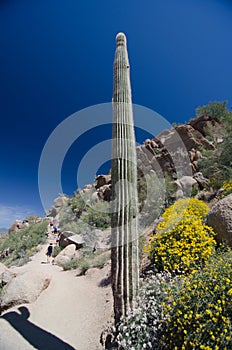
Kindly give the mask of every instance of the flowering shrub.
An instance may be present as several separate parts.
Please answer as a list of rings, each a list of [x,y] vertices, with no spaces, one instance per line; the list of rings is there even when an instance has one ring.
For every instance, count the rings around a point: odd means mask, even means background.
[[[173,272],[182,271],[186,272],[195,267],[196,265],[203,266],[205,262],[213,254],[216,243],[213,230],[208,226],[203,224],[203,220],[209,210],[206,204],[198,199],[193,198],[191,199],[181,199],[176,202],[165,211],[163,215],[163,221],[158,224],[157,231],[154,235],[150,237],[150,243],[145,249],[149,254],[152,261],[159,270],[168,270]]]
[[[232,293],[232,252],[227,252],[211,258],[206,264],[205,268],[193,271],[189,276],[184,278],[182,287],[178,289],[170,288],[167,300],[163,303],[165,318],[165,329],[162,337],[163,341],[163,345],[165,349],[187,349],[220,350],[232,348],[232,305],[231,301]]]
[[[228,194],[232,193],[232,180],[226,180],[228,181],[224,181],[222,187],[224,189],[223,196],[230,195]]]
[[[191,199],[183,199],[179,200],[165,211],[163,215],[163,221],[157,226],[157,233],[150,237],[150,243],[145,249],[149,254],[152,261],[159,270],[168,270],[172,272],[178,272],[176,271],[187,272],[196,266],[202,266],[214,252],[215,244],[213,229],[203,223],[203,220],[209,209],[205,203],[199,200],[193,198]]]
[[[172,228],[177,224],[179,220],[187,218],[197,218],[201,220],[203,220],[206,216],[209,210],[208,206],[204,203],[204,202],[194,198],[187,198],[183,199],[178,200],[172,205],[166,209],[162,216],[163,217],[163,221],[158,225],[158,230],[162,232],[162,231],[167,230]]]
[[[163,304],[166,296],[166,287],[171,284],[171,276],[165,272],[161,274],[154,275],[145,281],[137,299],[137,304],[134,310],[128,313],[128,315],[122,318],[121,322],[118,328],[117,342],[120,349],[132,350],[151,349],[159,349],[159,345],[161,320],[163,319],[163,311],[162,302]]]
[[[214,235],[212,228],[205,225],[198,219],[187,218],[179,221],[177,225],[171,230],[165,231],[160,235],[155,235],[151,245],[150,255],[157,268],[161,270],[177,271],[186,272],[197,265],[202,267],[204,264],[213,253],[216,242],[213,237]]]
[[[124,350],[142,350],[140,349],[167,350],[223,350],[232,349],[232,305],[231,301],[232,293],[232,252],[228,251],[215,255],[209,259],[203,269],[192,270],[191,274],[185,275],[173,276],[165,272],[154,275],[146,281],[141,289],[136,308],[125,317],[122,320],[118,328],[119,333],[117,337],[119,349]]]

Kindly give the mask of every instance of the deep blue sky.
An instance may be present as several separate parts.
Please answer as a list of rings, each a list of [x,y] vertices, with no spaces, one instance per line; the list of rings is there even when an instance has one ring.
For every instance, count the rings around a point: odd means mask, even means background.
[[[16,218],[22,218],[31,213],[43,214],[38,188],[38,166],[42,150],[47,139],[58,124],[75,112],[90,106],[111,101],[112,95],[112,70],[115,47],[115,36],[121,30],[127,35],[133,95],[133,102],[147,107],[158,112],[170,122],[185,122],[195,115],[195,108],[214,100],[229,100],[229,107],[232,102],[232,48],[231,44],[232,22],[232,2],[220,0],[120,0],[85,1],[81,0],[0,0],[0,114],[1,118],[0,159],[1,168],[0,179],[0,226],[8,226]],[[76,181],[76,171],[78,160],[88,149],[95,136],[91,134],[76,147],[70,150],[64,163],[62,180],[65,193],[72,195],[78,185]],[[86,173],[86,183],[90,181]]]

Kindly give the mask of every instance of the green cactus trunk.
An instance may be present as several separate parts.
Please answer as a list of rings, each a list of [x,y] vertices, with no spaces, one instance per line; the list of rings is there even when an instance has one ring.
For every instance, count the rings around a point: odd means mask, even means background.
[[[112,194],[111,235],[112,247],[111,251],[112,287],[114,299],[114,307],[115,323],[117,324],[121,316],[125,315],[128,310],[133,309],[135,299],[139,285],[138,233],[138,204],[137,181],[137,166],[136,147],[134,131],[131,92],[129,67],[129,63],[127,51],[126,38],[123,33],[119,33],[116,38],[116,50],[114,62],[114,83],[113,106],[113,128],[112,161]]]

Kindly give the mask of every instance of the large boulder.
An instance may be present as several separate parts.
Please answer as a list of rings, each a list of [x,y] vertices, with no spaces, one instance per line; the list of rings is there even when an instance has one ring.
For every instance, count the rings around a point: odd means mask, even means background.
[[[54,200],[54,204],[50,209],[47,216],[49,217],[56,218],[59,214],[62,209],[66,204],[68,199],[69,198],[62,194],[63,195],[61,195],[55,199]]]
[[[195,118],[191,119],[189,123],[192,127],[200,132],[204,137],[210,134],[210,130],[212,129],[214,130],[221,127],[221,123],[219,119],[214,117],[214,118],[209,115],[205,114],[204,115],[198,116]]]
[[[67,263],[73,259],[75,257],[76,253],[76,246],[75,244],[71,244],[67,246],[55,257],[54,261],[57,265],[61,266],[66,263]]]
[[[19,231],[23,226],[23,224],[21,220],[15,220],[14,222],[10,227],[8,231],[8,233],[15,232]]]
[[[0,303],[0,310],[4,310],[13,306],[26,303],[31,303],[35,301],[43,290],[47,288],[51,280],[51,276],[46,272],[29,271],[19,275],[18,275],[9,282],[3,289],[1,294]]]
[[[5,285],[9,283],[12,279],[16,277],[16,274],[11,271],[10,269],[6,269],[4,272],[0,273],[0,285]]]
[[[111,175],[98,175],[95,179],[95,188],[97,189],[105,185],[107,185],[111,183]]]
[[[175,128],[177,132],[181,138],[187,150],[188,151],[189,151],[193,148],[197,149],[197,148],[201,146],[206,149],[211,150],[215,148],[213,144],[206,139],[199,131],[195,129],[190,125],[186,124],[188,125],[182,125],[178,126]],[[175,149],[179,146],[175,144],[175,140],[167,140],[170,145],[172,145],[173,149]],[[179,141],[177,137],[178,143],[179,143]]]
[[[182,176],[181,178],[176,180],[175,183],[177,186],[177,190],[181,190],[182,191],[184,196],[189,196],[191,193],[192,188],[196,188],[198,187],[198,183],[197,182],[192,176],[189,176],[185,175],[187,176]],[[181,197],[180,195],[179,197]]]
[[[213,228],[216,234],[216,239],[218,243],[223,243],[223,242],[232,247],[232,194],[230,194],[216,203],[209,212],[206,218],[206,223]]]

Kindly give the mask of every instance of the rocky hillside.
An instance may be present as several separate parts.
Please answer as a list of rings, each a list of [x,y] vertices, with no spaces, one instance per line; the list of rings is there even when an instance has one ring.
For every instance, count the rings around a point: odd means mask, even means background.
[[[197,109],[197,116],[185,124],[173,126],[171,130],[164,130],[154,138],[145,140],[144,144],[137,147],[138,176],[138,184],[142,230],[146,230],[159,217],[163,210],[178,198],[194,196],[207,201],[210,206],[218,200],[223,190],[221,186],[224,180],[230,179],[231,171],[231,165],[226,167],[225,164],[231,164],[231,155],[224,153],[231,139],[231,114],[226,107],[225,103],[215,102]],[[63,194],[54,200],[54,204],[46,216],[54,220],[54,225],[58,226],[61,233],[60,240],[64,248],[67,242],[72,243],[82,242],[84,246],[88,247],[88,254],[101,248],[108,249],[110,240],[110,231],[104,231],[110,226],[109,203],[111,196],[111,174],[101,174],[96,177],[93,184],[88,184],[82,189],[78,189],[71,198]],[[16,232],[27,227],[32,224],[38,223],[43,219],[36,217],[32,217],[27,220],[14,222],[8,232]]]

